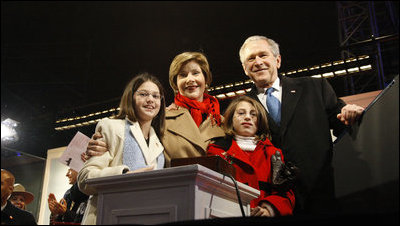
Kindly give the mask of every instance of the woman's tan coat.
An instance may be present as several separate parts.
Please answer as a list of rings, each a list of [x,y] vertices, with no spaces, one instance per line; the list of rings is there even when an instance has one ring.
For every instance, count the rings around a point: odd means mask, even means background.
[[[175,158],[194,157],[205,156],[208,144],[210,143],[212,138],[221,137],[225,136],[224,132],[221,127],[214,122],[212,123],[210,116],[198,127],[195,123],[188,109],[181,107],[166,111],[166,122],[165,133],[162,139],[162,141],[165,151],[166,167],[169,167],[171,159]]]

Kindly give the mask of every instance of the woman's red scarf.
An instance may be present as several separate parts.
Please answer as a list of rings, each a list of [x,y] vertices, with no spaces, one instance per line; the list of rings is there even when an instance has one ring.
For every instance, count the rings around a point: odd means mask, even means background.
[[[218,100],[214,97],[206,93],[203,94],[203,102],[199,102],[199,101],[188,98],[182,95],[178,92],[175,97],[174,101],[176,105],[187,108],[190,111],[191,115],[195,122],[198,127],[199,127],[202,122],[202,114],[207,114],[207,118],[210,114],[212,118],[211,119],[213,123],[214,121],[220,126],[221,123],[220,108]]]

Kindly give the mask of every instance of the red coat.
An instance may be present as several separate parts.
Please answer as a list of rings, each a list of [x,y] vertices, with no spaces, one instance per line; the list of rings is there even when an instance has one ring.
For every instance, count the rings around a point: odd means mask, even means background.
[[[235,179],[240,182],[248,185],[259,190],[260,190],[260,195],[257,199],[252,200],[250,204],[252,208],[257,207],[260,201],[266,201],[274,206],[281,216],[288,215],[292,215],[293,210],[295,203],[295,197],[292,190],[280,191],[275,190],[271,185],[272,180],[271,157],[276,151],[280,151],[283,160],[283,155],[280,149],[274,147],[271,142],[267,139],[258,142],[254,151],[243,151],[237,144],[235,140],[229,137],[225,137],[224,139],[219,139],[214,143],[209,145],[207,155],[219,155],[230,163],[231,161],[236,169],[236,175]]]

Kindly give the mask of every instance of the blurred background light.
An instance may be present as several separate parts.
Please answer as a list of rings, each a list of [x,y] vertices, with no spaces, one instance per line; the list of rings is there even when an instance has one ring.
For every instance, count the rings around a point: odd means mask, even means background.
[[[16,129],[18,126],[19,122],[16,121],[9,118],[8,118],[1,122],[1,141],[13,142],[18,141],[19,138]]]

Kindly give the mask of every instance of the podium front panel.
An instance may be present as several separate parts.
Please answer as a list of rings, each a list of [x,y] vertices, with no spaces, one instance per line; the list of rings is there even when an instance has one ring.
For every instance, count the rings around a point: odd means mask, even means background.
[[[163,169],[133,174],[127,174],[115,176],[90,179],[87,183],[96,188],[98,192],[97,211],[97,224],[156,224],[172,222],[225,217],[237,217],[241,216],[240,206],[237,199],[235,187],[231,179],[205,167],[197,164],[194,165],[182,166]],[[246,215],[250,215],[250,201],[259,196],[259,191],[237,181],[244,210]]]

